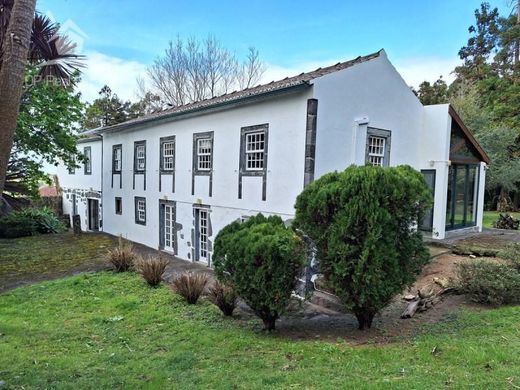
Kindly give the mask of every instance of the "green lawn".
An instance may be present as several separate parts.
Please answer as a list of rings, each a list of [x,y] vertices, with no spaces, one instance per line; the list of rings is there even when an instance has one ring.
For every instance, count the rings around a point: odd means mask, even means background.
[[[494,228],[493,223],[498,220],[499,214],[501,213],[494,211],[484,211],[483,220],[483,227],[486,228]],[[520,213],[510,213],[514,218],[519,219],[520,219]]]
[[[332,343],[317,341],[293,341],[257,332],[259,322],[240,324],[235,319],[224,319],[216,308],[209,303],[187,306],[166,287],[150,290],[136,274],[114,274],[108,271],[94,274],[86,274],[15,289],[0,295],[0,380],[5,381],[5,388],[59,388],[82,389],[145,388],[277,389],[284,388],[313,389],[372,388],[457,389],[476,388],[511,389],[520,387],[520,307],[507,307],[494,310],[466,311],[437,325],[426,328],[419,337],[394,344],[353,347],[343,340]]]
[[[0,239],[0,290],[36,280],[48,279],[62,276],[75,270],[81,270],[98,269],[106,264],[104,256],[108,248],[114,245],[115,239],[107,235],[99,234],[83,234],[76,236],[70,233],[65,234],[43,235],[12,239]]]

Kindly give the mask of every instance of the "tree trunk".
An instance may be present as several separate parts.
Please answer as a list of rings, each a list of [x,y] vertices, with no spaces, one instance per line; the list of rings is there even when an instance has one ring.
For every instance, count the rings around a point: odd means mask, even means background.
[[[501,187],[498,199],[497,206],[497,211],[500,212],[509,212],[511,208],[510,204],[510,200],[508,192],[504,187]]]
[[[2,62],[0,70],[0,197],[4,189],[8,162],[12,147],[22,92],[25,71],[35,10],[36,0],[15,0],[11,13],[5,39],[1,42]]]
[[[358,326],[359,330],[363,330],[371,328],[374,316],[376,315],[375,311],[368,309],[361,308],[361,309],[354,310],[354,313],[357,319],[359,327]]]

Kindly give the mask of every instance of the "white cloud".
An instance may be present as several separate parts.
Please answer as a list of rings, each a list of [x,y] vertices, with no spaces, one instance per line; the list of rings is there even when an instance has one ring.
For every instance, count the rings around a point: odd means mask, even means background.
[[[426,81],[434,82],[441,76],[449,84],[454,80],[455,76],[451,73],[455,67],[461,64],[460,60],[456,58],[450,58],[446,59],[438,58],[414,58],[410,59],[394,60],[394,65],[408,85],[415,87],[418,87],[421,82]]]
[[[146,65],[135,61],[129,61],[119,58],[110,56],[94,51],[86,52],[86,63],[87,67],[82,71],[82,80],[79,85],[79,89],[82,94],[83,100],[90,102],[99,97],[98,92],[106,83],[122,100],[136,100],[135,92],[137,87],[136,80],[137,76],[144,76],[146,69]]]

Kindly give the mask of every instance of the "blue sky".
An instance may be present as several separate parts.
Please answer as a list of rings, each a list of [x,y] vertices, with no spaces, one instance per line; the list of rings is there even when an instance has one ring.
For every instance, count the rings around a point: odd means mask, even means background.
[[[81,49],[88,57],[88,65],[81,88],[86,99],[92,99],[105,82],[123,98],[132,98],[137,75],[145,73],[146,66],[164,51],[169,41],[179,35],[183,37],[193,36],[203,38],[211,33],[239,56],[243,56],[250,45],[256,46],[268,67],[264,79],[267,81],[372,52],[384,47],[391,60],[409,84],[416,85],[423,79],[434,80],[441,74],[449,80],[449,72],[458,62],[457,51],[466,43],[468,36],[467,27],[474,22],[473,10],[480,5],[481,0],[438,0],[306,1],[276,1],[272,0],[252,1],[177,1],[155,0],[146,2],[130,0],[91,1],[81,0],[38,0],[37,7],[40,12],[49,14],[57,21],[65,25],[66,31],[81,43]],[[489,1],[504,12],[508,12],[507,0]]]

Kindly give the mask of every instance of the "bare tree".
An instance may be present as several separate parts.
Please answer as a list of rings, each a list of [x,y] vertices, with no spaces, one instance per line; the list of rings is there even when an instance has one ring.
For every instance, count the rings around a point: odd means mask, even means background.
[[[235,55],[227,49],[213,36],[208,36],[205,40],[199,41],[194,38],[190,38],[185,42],[178,37],[175,42],[171,41],[163,56],[156,59],[153,65],[149,67],[147,72],[155,94],[159,95],[162,101],[173,106],[177,106],[206,99],[224,94],[236,89],[249,88],[259,81],[263,74],[265,68],[256,49],[250,48],[247,58],[242,64]]]
[[[265,71],[265,67],[260,59],[258,50],[253,47],[249,47],[249,52],[246,61],[242,64],[241,69],[239,73],[239,83],[240,89],[250,88],[256,85],[260,80],[262,76]]]

